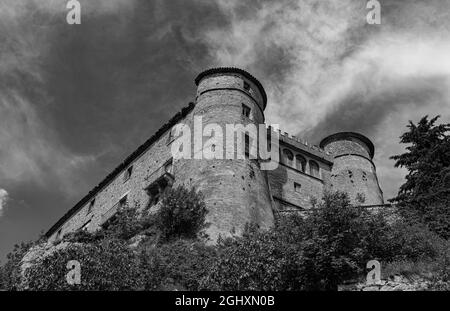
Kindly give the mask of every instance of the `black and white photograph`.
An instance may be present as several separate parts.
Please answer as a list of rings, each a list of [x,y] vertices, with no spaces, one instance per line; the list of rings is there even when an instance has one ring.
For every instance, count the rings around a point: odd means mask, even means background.
[[[348,292],[444,292],[450,289],[450,0],[0,0],[0,297],[19,292],[128,292],[165,293],[164,308],[210,310],[231,307],[285,310],[282,292],[297,300],[315,292],[333,293],[333,298]]]

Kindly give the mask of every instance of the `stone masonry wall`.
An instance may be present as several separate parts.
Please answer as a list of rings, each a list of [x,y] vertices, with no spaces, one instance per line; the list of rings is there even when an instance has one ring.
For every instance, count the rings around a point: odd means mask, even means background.
[[[130,206],[138,205],[142,207],[148,203],[149,198],[145,189],[162,173],[162,169],[165,163],[172,157],[168,140],[169,132],[167,132],[143,154],[132,163],[133,167],[131,177],[126,181],[124,181],[124,172],[120,174],[98,193],[95,197],[95,202],[90,213],[88,214],[89,202],[83,207],[62,226],[62,230],[60,236],[62,236],[66,233],[75,231],[81,228],[86,222],[91,221],[88,230],[91,231],[98,229],[104,219],[103,215],[109,211],[123,196],[127,195],[127,201]],[[55,232],[49,239],[50,242],[54,241],[58,232]],[[177,168],[174,162],[174,174],[176,174]]]
[[[383,196],[378,184],[375,168],[372,162],[365,158],[358,156],[350,155],[352,156],[343,156],[335,159],[331,176],[331,188],[334,190],[339,190],[347,192],[352,202],[356,204],[361,205],[356,199],[359,193],[366,199],[362,205],[378,205],[383,204]]]
[[[241,235],[246,223],[257,223],[263,228],[270,228],[274,223],[273,211],[296,208],[307,209],[311,207],[311,197],[320,198],[324,189],[342,190],[348,192],[353,201],[359,193],[365,195],[366,205],[382,204],[383,200],[369,148],[361,141],[353,137],[328,142],[325,151],[286,135],[280,135],[280,148],[289,148],[294,155],[301,154],[308,162],[313,159],[320,167],[320,176],[312,177],[308,165],[304,171],[296,166],[295,159],[291,164],[286,162],[273,171],[262,171],[257,160],[247,158],[236,160],[237,140],[225,141],[226,125],[231,124],[255,125],[264,124],[265,94],[259,83],[246,74],[228,72],[223,74],[215,72],[209,75],[204,75],[198,83],[196,103],[192,110],[181,122],[187,125],[193,133],[194,117],[202,117],[203,127],[209,124],[217,124],[222,128],[223,136],[214,133],[216,138],[221,139],[225,150],[233,144],[234,149],[233,160],[229,159],[223,153],[223,159],[206,160],[189,159],[173,160],[173,173],[176,185],[194,187],[203,192],[208,210],[207,221],[209,226],[207,232],[213,242],[220,235],[228,236]],[[88,231],[96,230],[114,211],[113,207],[126,195],[128,205],[143,207],[150,201],[146,188],[164,173],[164,166],[172,157],[171,149],[170,130],[168,130],[143,153],[133,160],[131,178],[124,180],[125,169],[101,189],[94,197],[95,203],[90,211],[88,202],[50,236],[49,241],[54,241],[57,237],[79,229],[89,222]],[[244,116],[241,109],[243,104],[251,109],[250,116]],[[194,137],[191,136],[191,156],[204,150],[194,150]],[[202,144],[205,149],[209,137],[203,137]]]
[[[221,141],[225,150],[235,150],[230,154],[233,159],[227,159],[225,152],[221,154],[223,159],[203,160],[194,159],[188,160],[182,160],[181,170],[175,178],[182,180],[189,179],[190,185],[203,192],[208,210],[206,231],[211,241],[215,241],[219,235],[226,237],[236,235],[241,235],[247,223],[256,223],[262,228],[270,228],[274,223],[270,193],[269,193],[266,173],[260,170],[258,161],[250,159],[237,159],[237,139],[226,139],[226,126],[230,124],[254,125],[263,124],[264,120],[262,97],[254,84],[240,75],[228,74],[226,75],[212,75],[204,78],[198,85],[198,96],[193,118],[202,117],[204,127],[210,124],[217,124],[223,134]],[[242,109],[243,104],[250,108],[251,112],[249,117],[243,116]],[[208,148],[205,143],[210,139],[203,136],[203,148]],[[244,80],[251,86],[249,90],[244,89]],[[203,151],[196,149],[194,153]],[[216,138],[220,136],[215,133]]]

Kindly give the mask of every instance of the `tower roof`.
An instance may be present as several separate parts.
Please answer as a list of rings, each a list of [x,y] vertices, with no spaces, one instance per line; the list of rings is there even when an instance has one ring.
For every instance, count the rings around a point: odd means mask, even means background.
[[[329,142],[339,140],[344,140],[347,138],[354,138],[358,139],[368,146],[370,158],[373,158],[374,154],[375,148],[371,140],[365,136],[359,133],[353,132],[340,132],[328,136],[321,140],[319,147],[324,148]]]
[[[234,73],[239,74],[243,76],[253,82],[258,88],[262,96],[263,100],[263,109],[265,109],[267,104],[267,95],[261,83],[252,75],[248,72],[244,70],[238,68],[232,67],[218,67],[216,68],[212,68],[204,71],[199,74],[195,79],[195,84],[198,86],[201,80],[205,77],[209,75],[216,74],[225,73],[223,74],[230,73]]]

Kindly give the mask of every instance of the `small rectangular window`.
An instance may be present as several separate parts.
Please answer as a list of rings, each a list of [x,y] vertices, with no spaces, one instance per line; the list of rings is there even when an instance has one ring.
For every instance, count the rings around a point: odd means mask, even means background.
[[[250,116],[251,108],[247,106],[244,104],[242,104],[242,113],[245,117],[250,118]]]
[[[61,228],[57,231],[56,238],[57,240],[61,238],[62,232],[62,228]]]
[[[300,192],[301,190],[301,184],[300,184],[296,182],[294,182],[294,186],[295,192]]]
[[[126,182],[129,178],[130,180],[130,178],[132,174],[133,166],[129,166],[131,167],[128,167],[124,174],[124,182]]]
[[[250,151],[250,136],[247,134],[245,134],[245,154],[248,158],[249,157]]]
[[[86,222],[81,228],[82,231],[88,231],[91,221],[92,220],[90,220]]]
[[[172,174],[173,168],[172,160],[170,160],[165,164],[164,169],[166,173],[168,173]]]
[[[248,82],[244,81],[244,82],[243,86],[246,91],[249,91],[250,90],[250,86]]]
[[[89,204],[87,212],[87,214],[90,214],[91,213],[95,203],[95,199],[93,199]]]
[[[117,207],[121,208],[125,207],[127,203],[127,195],[124,196],[124,197],[120,199],[118,204],[119,206]]]

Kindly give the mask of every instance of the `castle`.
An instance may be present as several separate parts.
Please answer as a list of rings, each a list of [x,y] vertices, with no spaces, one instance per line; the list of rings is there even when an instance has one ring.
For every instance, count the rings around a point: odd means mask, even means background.
[[[267,96],[261,83],[246,71],[235,68],[213,68],[200,73],[195,80],[197,87],[196,101],[183,109],[143,144],[59,220],[46,234],[50,242],[60,239],[64,234],[81,229],[91,231],[96,230],[116,213],[121,206],[133,204],[157,209],[160,196],[167,187],[181,184],[195,188],[203,193],[208,210],[207,219],[207,233],[213,242],[220,236],[241,235],[246,223],[256,223],[262,228],[270,228],[274,223],[274,214],[286,211],[306,211],[311,208],[311,198],[320,198],[325,189],[347,191],[352,202],[359,205],[374,206],[383,205],[383,196],[378,181],[375,165],[372,160],[374,155],[374,145],[368,138],[358,133],[348,132],[337,133],[324,138],[318,146],[312,146],[286,133],[279,133],[279,164],[275,170],[261,170],[259,160],[247,158],[234,160],[226,159],[173,159],[170,146],[174,142],[173,127],[180,123],[192,126],[194,116],[202,116],[204,125],[211,124],[265,124],[264,111],[267,104]]]

